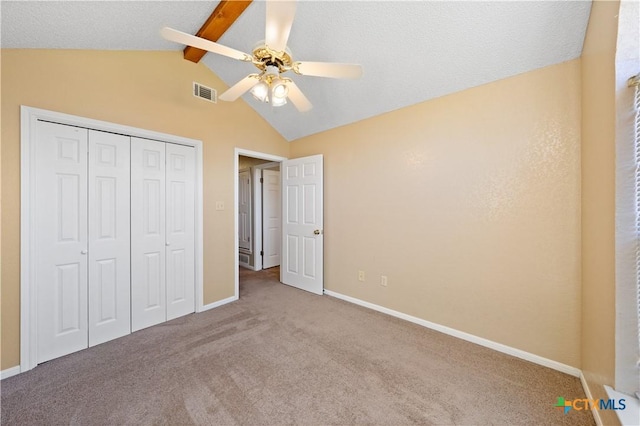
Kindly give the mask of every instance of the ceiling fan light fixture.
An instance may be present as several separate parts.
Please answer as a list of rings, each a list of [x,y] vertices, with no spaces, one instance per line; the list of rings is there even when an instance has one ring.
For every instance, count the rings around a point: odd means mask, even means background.
[[[285,105],[287,102],[287,98],[285,97],[272,97],[271,102],[272,106],[277,107]]]
[[[255,84],[250,91],[253,97],[257,100],[264,103],[271,103],[274,107],[284,106],[287,102],[288,88],[286,82],[288,80],[280,78],[277,74],[267,74],[259,77],[260,79],[259,83]]]
[[[254,98],[262,102],[268,102],[269,87],[266,82],[262,81],[261,81],[252,88],[250,92]]]
[[[280,79],[281,78],[277,78],[272,82],[271,89],[271,95],[272,99],[286,99],[288,92],[288,88],[284,80]]]

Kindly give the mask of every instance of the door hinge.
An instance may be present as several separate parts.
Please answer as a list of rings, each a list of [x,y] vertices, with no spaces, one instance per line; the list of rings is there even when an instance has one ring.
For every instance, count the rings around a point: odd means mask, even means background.
[[[264,253],[261,249],[260,254],[262,256],[264,256]]]
[[[263,178],[260,178],[260,183],[263,183]]]

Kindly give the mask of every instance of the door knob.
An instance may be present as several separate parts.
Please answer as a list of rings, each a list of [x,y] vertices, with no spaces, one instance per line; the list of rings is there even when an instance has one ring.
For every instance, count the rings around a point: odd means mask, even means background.
[[[89,252],[86,250],[81,250],[81,254],[84,255],[85,255]]]
[[[319,235],[323,232],[321,230],[314,230],[314,235]]]

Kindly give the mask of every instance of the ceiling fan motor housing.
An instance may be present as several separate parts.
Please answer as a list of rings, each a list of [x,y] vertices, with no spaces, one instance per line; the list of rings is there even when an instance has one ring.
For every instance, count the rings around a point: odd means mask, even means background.
[[[254,58],[253,63],[257,68],[266,73],[268,67],[276,67],[279,73],[285,72],[291,69],[293,64],[290,52],[286,50],[282,52],[278,52],[271,49],[265,45],[260,45],[254,49],[252,53]]]

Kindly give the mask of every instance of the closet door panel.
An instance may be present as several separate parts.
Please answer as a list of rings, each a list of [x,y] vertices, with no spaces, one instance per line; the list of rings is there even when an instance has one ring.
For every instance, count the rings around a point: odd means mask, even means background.
[[[88,197],[89,231],[89,286],[88,290],[89,304],[89,347],[130,333],[131,328],[130,313],[130,137],[91,130],[89,134],[89,193]]]
[[[167,319],[171,319],[191,313],[195,311],[195,260],[194,256],[195,234],[195,148],[174,144],[166,144],[167,167],[166,178],[167,245],[166,250],[167,261],[166,265],[167,277]]]
[[[166,321],[166,277],[165,272],[166,264],[165,249],[166,245],[165,202],[165,143],[131,137],[131,308],[132,332]]]
[[[87,303],[87,130],[48,122],[38,122],[36,127],[35,190],[34,218],[35,222],[35,275],[37,314],[37,362],[39,363],[86,348],[88,344]]]

